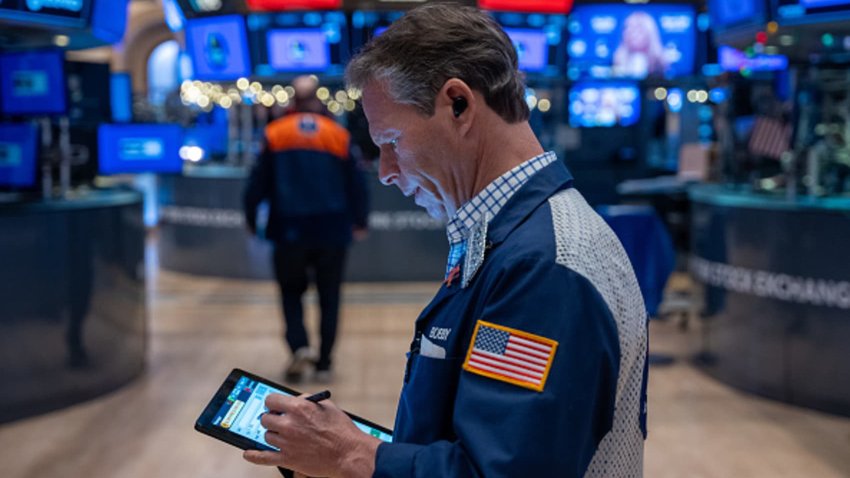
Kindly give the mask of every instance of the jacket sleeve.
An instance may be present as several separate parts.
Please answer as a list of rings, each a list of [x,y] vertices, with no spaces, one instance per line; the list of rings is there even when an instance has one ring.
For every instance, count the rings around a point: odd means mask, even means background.
[[[484,297],[469,320],[481,320],[555,340],[558,344],[542,391],[533,390],[465,370],[461,371],[455,396],[451,423],[454,439],[423,445],[396,443],[381,444],[377,452],[375,477],[503,477],[536,476],[583,477],[599,443],[612,426],[619,365],[619,345],[616,324],[608,307],[595,287],[584,277],[560,265],[529,258],[516,260],[510,269],[504,269],[484,287]]]
[[[256,232],[256,216],[257,208],[261,202],[270,198],[272,191],[272,183],[274,179],[272,168],[272,154],[267,143],[263,149],[256,163],[252,169],[243,198],[243,205],[246,224],[252,232]]]

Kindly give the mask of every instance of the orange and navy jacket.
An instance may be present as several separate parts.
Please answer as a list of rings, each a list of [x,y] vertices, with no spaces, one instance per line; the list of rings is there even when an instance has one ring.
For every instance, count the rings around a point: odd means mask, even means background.
[[[266,238],[276,243],[300,243],[314,245],[344,245],[350,243],[352,226],[367,227],[368,198],[365,180],[362,173],[349,153],[350,133],[331,119],[317,114],[294,113],[274,121],[265,129],[265,147],[251,174],[244,198],[246,221],[251,230],[256,230],[256,210],[261,202],[268,201],[270,206]]]

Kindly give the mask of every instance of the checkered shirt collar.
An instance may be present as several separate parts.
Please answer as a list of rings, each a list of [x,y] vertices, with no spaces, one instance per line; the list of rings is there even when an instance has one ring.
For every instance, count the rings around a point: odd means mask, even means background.
[[[455,245],[466,240],[473,225],[483,217],[487,217],[490,221],[496,216],[507,201],[537,172],[555,161],[557,157],[554,152],[546,152],[524,162],[497,178],[458,210],[453,218],[448,222],[446,231],[450,245]]]

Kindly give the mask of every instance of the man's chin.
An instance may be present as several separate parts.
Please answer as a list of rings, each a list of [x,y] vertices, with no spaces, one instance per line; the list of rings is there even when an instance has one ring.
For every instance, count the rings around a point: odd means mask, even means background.
[[[434,205],[429,206],[422,206],[426,211],[428,215],[434,219],[445,222],[449,219],[445,210],[442,206]]]

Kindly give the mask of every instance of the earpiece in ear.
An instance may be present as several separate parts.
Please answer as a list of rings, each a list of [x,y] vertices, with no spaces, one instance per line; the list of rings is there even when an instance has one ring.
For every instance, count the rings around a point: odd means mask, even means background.
[[[468,105],[467,100],[463,97],[458,97],[454,98],[453,103],[453,113],[456,118],[459,118],[462,113],[467,109]]]

